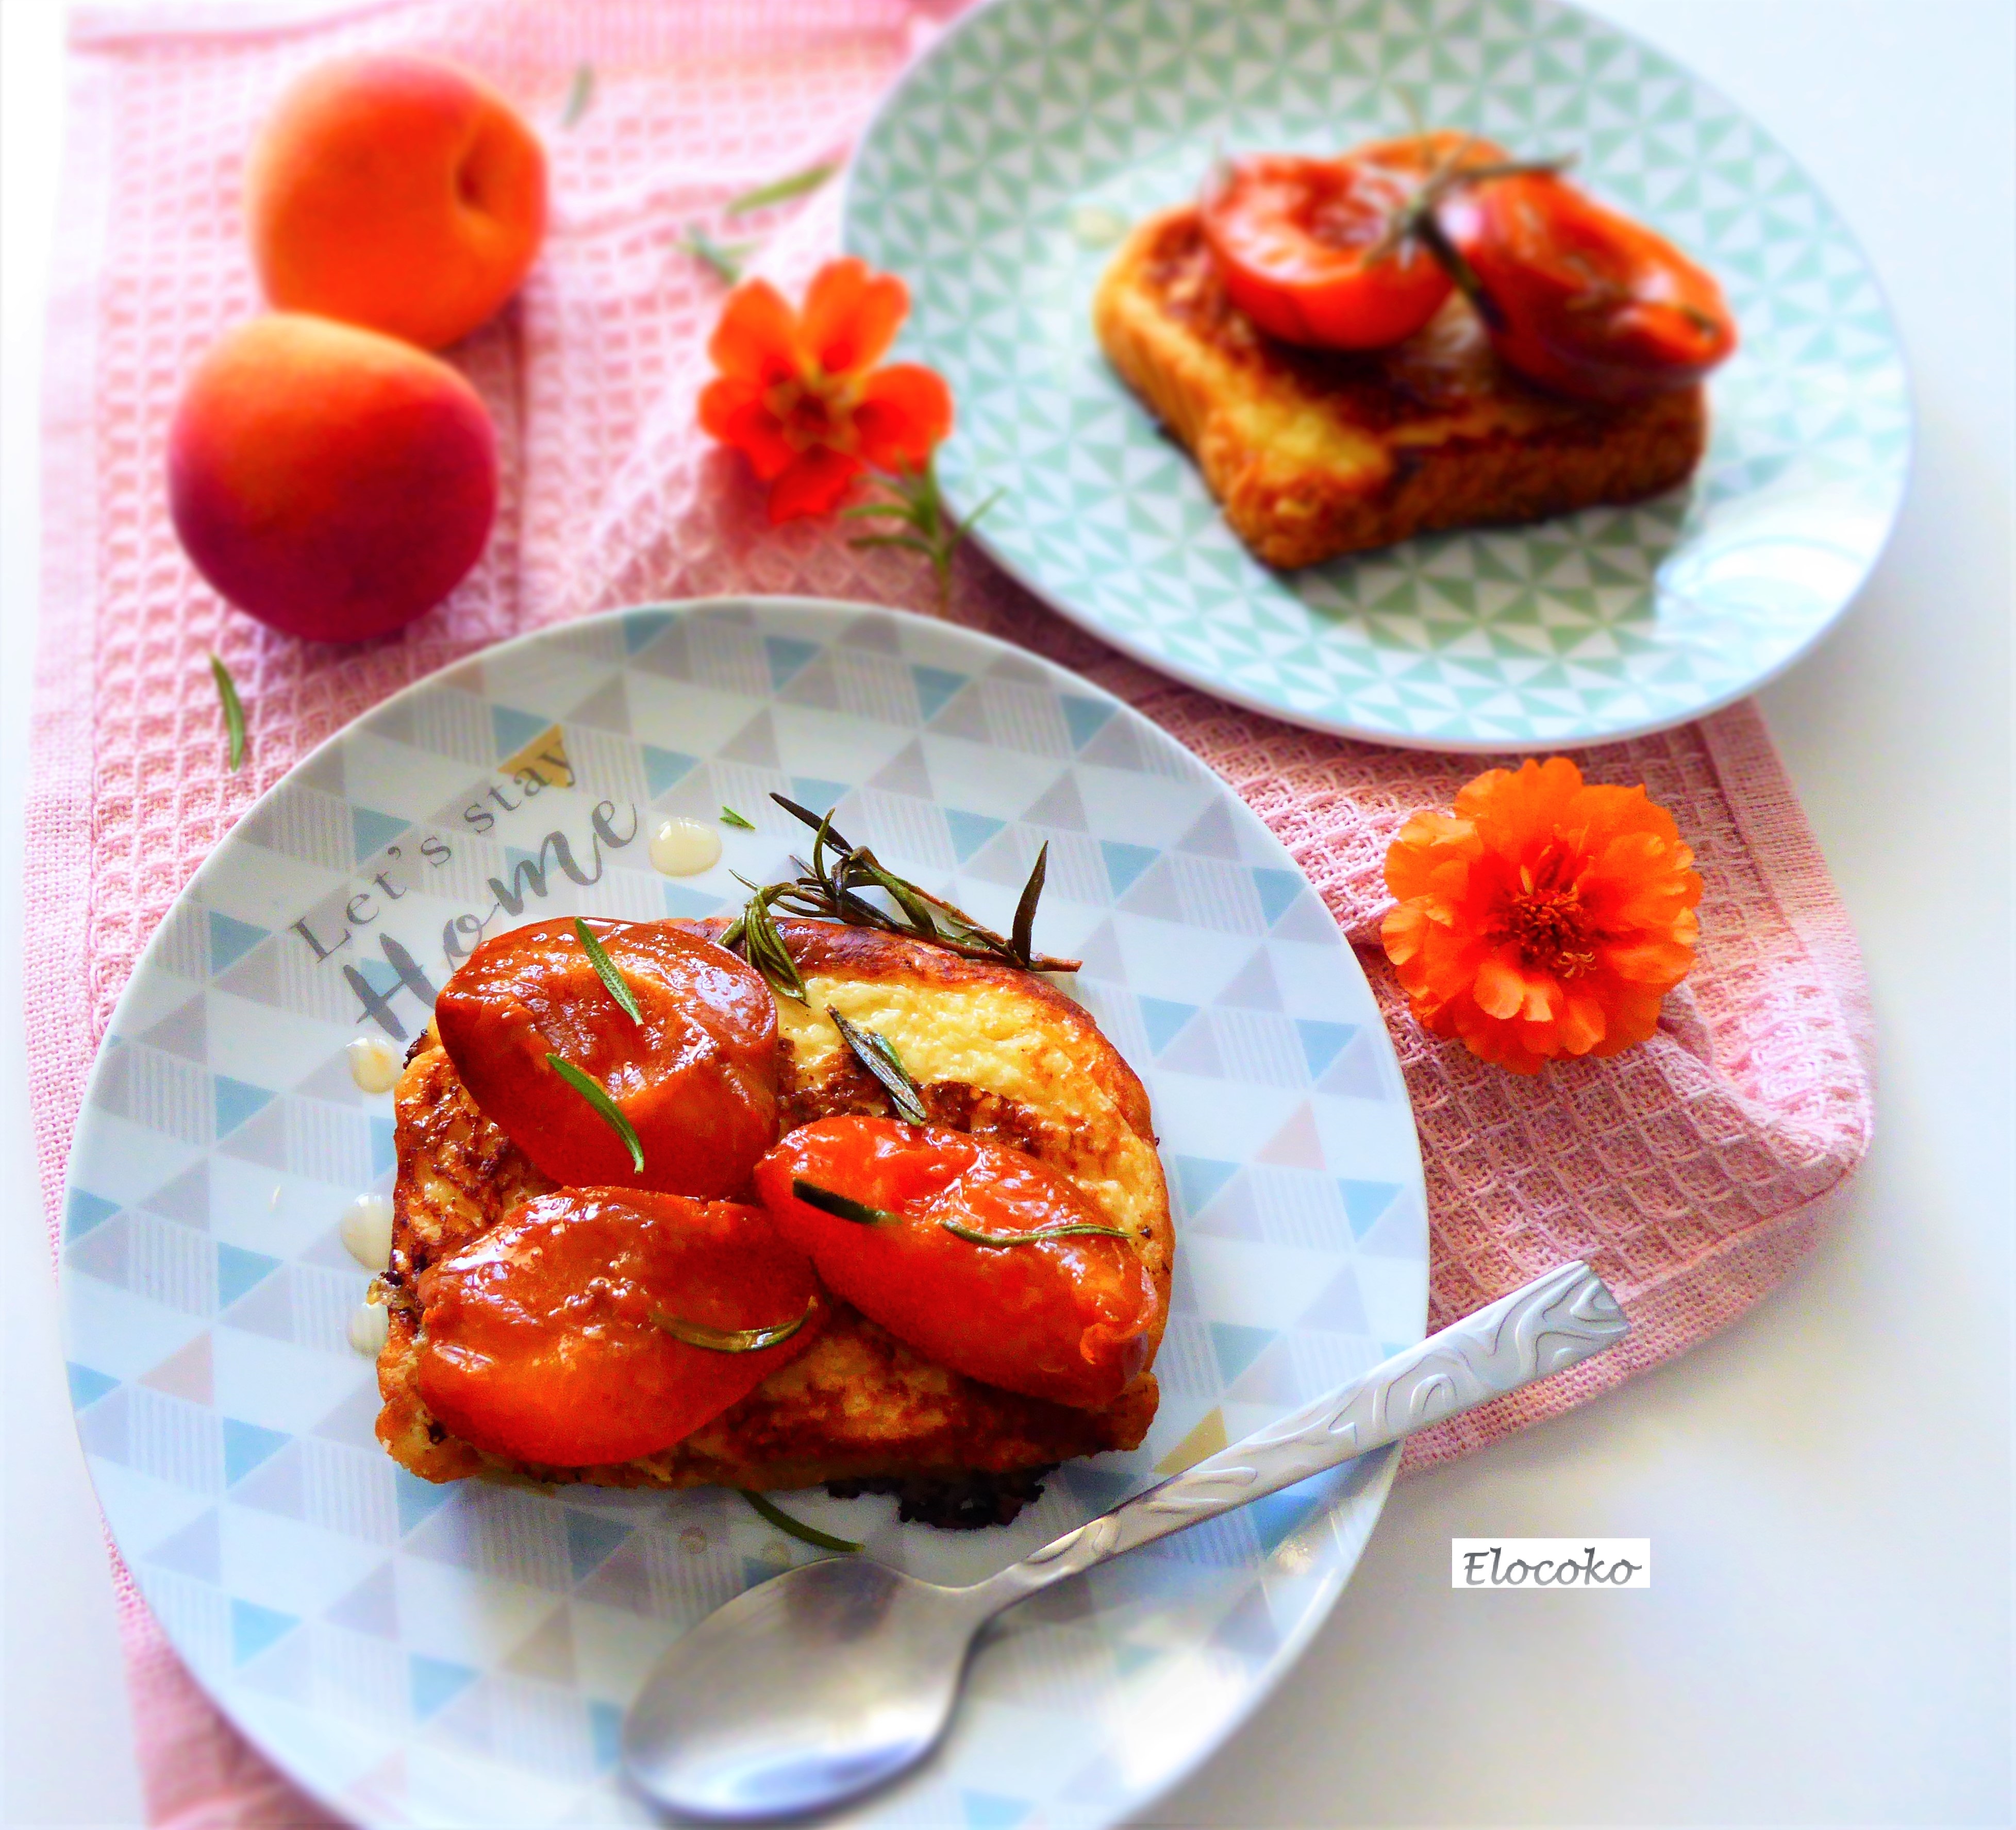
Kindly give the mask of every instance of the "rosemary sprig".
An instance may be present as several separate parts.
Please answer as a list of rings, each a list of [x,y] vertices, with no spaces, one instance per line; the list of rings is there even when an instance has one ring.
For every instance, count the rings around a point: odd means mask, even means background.
[[[738,950],[778,994],[809,1006],[810,994],[794,960],[776,928],[769,907],[785,886],[779,884],[760,888],[737,876],[753,893],[741,915],[722,937],[720,944],[731,950]]]
[[[743,264],[760,244],[754,241],[723,243],[716,241],[700,225],[693,223],[675,246],[700,262],[729,286],[739,283],[743,276]]]
[[[724,207],[725,215],[739,216],[814,191],[825,184],[839,168],[837,161],[826,161],[793,174],[747,191],[729,200]]]
[[[247,728],[243,706],[230,672],[221,658],[213,653],[208,659],[221,703],[228,739],[228,764],[234,773],[242,767],[247,750]]]
[[[855,1024],[836,1009],[829,1006],[826,1012],[855,1057],[886,1091],[899,1118],[911,1124],[923,1125],[929,1121],[920,1088],[905,1067],[894,1044],[882,1033]]]
[[[563,129],[572,129],[586,112],[594,96],[595,77],[592,66],[585,62],[575,67],[559,124]]]
[[[984,1247],[999,1249],[1028,1245],[1047,1240],[1082,1236],[1101,1236],[1125,1239],[1130,1236],[1125,1229],[1100,1224],[1076,1222],[1017,1232],[989,1232],[974,1228],[951,1217],[941,1217],[935,1224],[956,1238]],[[903,1217],[857,1201],[799,1177],[793,1178],[792,1195],[808,1206],[856,1224],[874,1225]]]
[[[736,1490],[758,1514],[777,1529],[814,1547],[844,1555],[859,1554],[864,1548],[862,1543],[839,1537],[800,1521],[782,1510],[761,1494],[751,1490]]]
[[[631,1156],[634,1170],[641,1173],[646,1165],[641,1142],[629,1120],[606,1090],[592,1077],[556,1053],[548,1052],[547,1063],[564,1082],[579,1094],[621,1138]]]
[[[1028,1245],[1046,1240],[1082,1236],[1106,1236],[1125,1240],[1130,1236],[1125,1228],[1093,1223],[1071,1223],[1023,1231],[994,1233],[984,1231],[948,1217],[938,1221],[941,1228],[960,1239],[988,1248],[1003,1248]]]
[[[950,514],[943,501],[935,473],[934,457],[927,456],[921,469],[905,469],[892,474],[879,473],[877,479],[891,494],[890,498],[855,505],[841,510],[844,519],[889,519],[908,531],[887,531],[862,535],[849,542],[854,548],[895,548],[916,552],[930,562],[936,581],[941,609],[949,602],[953,558],[962,540],[1003,493],[997,488],[963,519]]]
[[[796,879],[758,889],[743,919],[722,936],[722,945],[747,944],[751,911],[761,902],[766,924],[772,908],[786,915],[837,920],[925,941],[970,958],[992,959],[1033,972],[1074,972],[1080,962],[1037,954],[1033,948],[1033,929],[1037,903],[1046,874],[1047,847],[1040,853],[1020,898],[1012,934],[1004,937],[958,907],[886,869],[868,847],[855,846],[833,829],[832,809],[822,817],[780,793],[771,799],[815,832],[811,863],[797,860],[801,873]],[[873,902],[867,892],[883,891],[894,908]]]
[[[710,1351],[732,1354],[758,1351],[777,1346],[794,1336],[805,1325],[815,1307],[815,1300],[808,1302],[805,1311],[791,1321],[761,1328],[739,1330],[718,1330],[680,1318],[655,1309],[649,1313],[652,1323],[686,1344]]]
[[[1363,256],[1366,266],[1374,265],[1398,253],[1409,240],[1418,243],[1443,269],[1459,291],[1492,329],[1503,328],[1503,314],[1472,266],[1440,223],[1435,211],[1456,189],[1491,179],[1534,174],[1557,174],[1575,164],[1575,153],[1532,160],[1499,160],[1465,164],[1477,137],[1468,134],[1440,160]]]
[[[644,1019],[627,982],[584,920],[578,915],[574,920],[577,936],[597,975],[615,1001],[632,1022],[641,1026]]]
[[[736,829],[751,831],[756,830],[754,823],[736,810],[724,804],[720,810],[719,823]]]
[[[899,1217],[891,1212],[860,1203],[800,1177],[794,1177],[791,1191],[794,1198],[824,1213],[859,1224],[873,1225]]]

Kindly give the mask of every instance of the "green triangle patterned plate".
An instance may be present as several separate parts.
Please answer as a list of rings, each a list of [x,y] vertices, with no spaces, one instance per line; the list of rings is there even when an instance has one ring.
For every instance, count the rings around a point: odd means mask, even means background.
[[[1851,600],[1888,537],[1905,486],[1911,427],[1902,355],[1876,281],[1839,218],[1785,152],[1737,109],[1659,53],[1580,12],[1539,0],[996,0],[951,31],[885,103],[858,154],[845,205],[847,246],[909,281],[915,302],[902,350],[941,371],[956,392],[960,423],[939,460],[947,498],[963,512],[999,490],[977,534],[1001,564],[1064,614],[1146,663],[1226,699],[1311,727],[1402,746],[1477,752],[1536,749],[1622,739],[1694,719],[1752,690],[1809,650]],[[1712,382],[1712,448],[1689,487],[1639,506],[1589,511],[1528,527],[1429,536],[1291,575],[1258,565],[1223,523],[1195,470],[1107,365],[1089,325],[1092,291],[1125,225],[1195,192],[1215,148],[1326,149],[1406,128],[1410,106],[1431,124],[1471,129],[1525,152],[1572,152],[1593,192],[1662,231],[1717,273],[1739,320],[1743,347]]]

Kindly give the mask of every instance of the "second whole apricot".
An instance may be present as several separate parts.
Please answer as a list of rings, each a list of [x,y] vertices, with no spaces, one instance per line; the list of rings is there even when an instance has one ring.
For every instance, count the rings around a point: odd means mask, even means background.
[[[495,436],[487,408],[466,379],[448,364],[398,340],[310,315],[269,314],[236,327],[206,353],[186,382],[170,425],[167,444],[169,505],[177,535],[199,571],[229,600],[275,629],[307,639],[349,642],[386,634],[417,618],[450,591],[481,556],[494,517],[498,483]]]
[[[546,162],[540,141],[505,99],[479,78],[451,63],[408,54],[382,53],[338,59],[313,70],[284,95],[254,144],[247,168],[246,219],[256,267],[268,300],[281,310],[312,312],[366,326],[434,350],[460,340],[492,316],[518,289],[539,249],[546,218]]]

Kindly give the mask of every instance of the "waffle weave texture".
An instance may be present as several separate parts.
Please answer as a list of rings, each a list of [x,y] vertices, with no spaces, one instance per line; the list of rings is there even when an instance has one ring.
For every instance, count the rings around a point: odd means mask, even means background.
[[[63,213],[46,361],[44,596],[27,827],[26,1004],[40,1170],[53,1240],[67,1153],[92,1059],[145,942],[196,868],[255,797],[315,745],[398,688],[499,638],[624,603],[742,591],[854,598],[939,614],[927,568],[903,552],[851,551],[842,523],[770,524],[740,458],[706,444],[693,407],[723,287],[678,245],[736,193],[846,153],[892,78],[939,31],[948,9],[891,1],[383,0],[304,20],[298,8],[203,7],[74,16]],[[1673,1357],[1730,1321],[1784,1276],[1815,1239],[1820,1198],[1852,1172],[1867,1145],[1873,1106],[1867,990],[1849,926],[1755,707],[1575,757],[1591,780],[1644,785],[1676,817],[1705,881],[1699,968],[1644,1048],[1518,1079],[1418,1030],[1376,947],[1385,847],[1412,810],[1447,804],[1487,760],[1376,748],[1298,730],[1168,681],[1062,622],[971,550],[959,557],[949,616],[1047,656],[1127,699],[1219,771],[1281,837],[1359,948],[1406,1070],[1427,1165],[1435,1327],[1572,1257],[1588,1258],[1622,1299],[1635,1328],[1622,1350],[1413,1440],[1409,1470],[1458,1457]],[[450,599],[399,638],[360,649],[298,644],[227,609],[182,557],[165,512],[164,431],[182,377],[216,336],[260,307],[239,215],[243,150],[280,89],[301,70],[337,53],[392,46],[465,61],[513,97],[548,141],[553,203],[549,240],[520,298],[451,353],[495,416],[502,465],[499,523],[485,559]],[[184,1830],[328,1821],[236,1735],[188,1678],[121,1568],[117,1572],[150,1817]],[[765,240],[756,267],[792,293],[837,243],[837,185],[734,224]],[[247,767],[225,770],[210,652],[232,667],[251,722]],[[564,128],[567,93],[581,64],[594,71],[592,105]]]

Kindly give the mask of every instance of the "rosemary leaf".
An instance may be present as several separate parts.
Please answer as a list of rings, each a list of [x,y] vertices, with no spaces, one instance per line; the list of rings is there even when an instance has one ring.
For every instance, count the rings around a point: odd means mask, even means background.
[[[740,923],[740,942],[745,957],[778,993],[809,1005],[809,994],[794,961],[776,928],[768,905],[772,890],[759,889],[747,904]]]
[[[220,699],[228,739],[228,764],[234,773],[242,767],[247,750],[247,731],[243,709],[232,678],[224,662],[214,652],[208,659]]]
[[[586,1073],[556,1053],[548,1052],[547,1063],[567,1084],[579,1094],[624,1142],[632,1158],[634,1170],[641,1173],[646,1165],[642,1145],[631,1123],[603,1087]]]
[[[854,849],[845,839],[831,827],[833,808],[823,816],[784,795],[772,791],[770,797],[775,803],[809,828],[816,834],[823,830],[832,844],[841,850],[849,851]]]
[[[779,1345],[797,1334],[813,1313],[815,1303],[809,1300],[805,1310],[794,1320],[783,1324],[742,1330],[718,1330],[680,1318],[655,1309],[649,1313],[653,1324],[686,1344],[710,1351],[733,1354],[759,1351]]]
[[[1046,878],[1048,841],[1041,847],[1017,907],[1011,929],[1010,945],[1019,963],[1026,966],[1032,957],[1031,946],[1035,914]]]
[[[790,1516],[761,1494],[750,1490],[736,1490],[758,1514],[777,1529],[814,1547],[844,1555],[859,1554],[864,1548],[862,1543],[847,1540],[826,1533]]]
[[[853,853],[852,858],[874,884],[886,891],[898,904],[920,937],[931,940],[938,937],[937,924],[931,908],[915,886],[886,870],[871,853],[863,850]]]
[[[935,563],[934,548],[919,535],[885,534],[858,537],[850,541],[850,547],[857,549],[897,548],[914,552]]]
[[[754,242],[718,243],[701,226],[694,223],[675,246],[702,263],[729,286],[738,284],[743,277],[743,264],[760,244]]]
[[[902,1063],[895,1045],[881,1033],[855,1024],[831,1006],[826,1012],[855,1057],[887,1092],[898,1117],[910,1124],[923,1125],[928,1122],[928,1114],[923,1102],[921,1091]]]
[[[975,1229],[951,1218],[942,1218],[938,1223],[942,1229],[965,1241],[989,1248],[1003,1248],[1027,1245],[1046,1240],[1082,1236],[1103,1236],[1124,1239],[1130,1237],[1124,1228],[1089,1223],[1071,1223],[1025,1231],[993,1233]]]
[[[575,932],[597,975],[615,1001],[633,1023],[641,1025],[644,1019],[628,984],[584,920],[578,915],[574,919]]]
[[[724,214],[731,216],[740,215],[810,192],[826,183],[838,169],[837,162],[828,161],[744,192],[729,200],[724,207]]]
[[[793,1178],[792,1195],[805,1204],[837,1217],[861,1224],[873,1225],[898,1217],[888,1211],[862,1203],[801,1178]]]
[[[736,810],[724,804],[721,809],[719,818],[721,823],[739,829],[756,831],[754,823]]]
[[[592,66],[585,62],[575,67],[559,124],[563,129],[572,129],[585,113],[594,98],[595,77]]]

